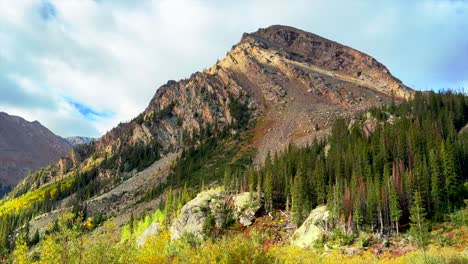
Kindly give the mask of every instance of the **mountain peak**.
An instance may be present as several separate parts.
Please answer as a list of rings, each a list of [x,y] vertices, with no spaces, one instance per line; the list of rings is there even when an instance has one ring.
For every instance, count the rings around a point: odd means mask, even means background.
[[[273,25],[266,28],[260,28],[256,31],[251,33],[244,33],[241,42],[248,42],[253,39],[267,41],[271,42],[271,44],[274,44],[288,46],[292,44],[298,37],[303,35],[312,36],[318,38],[323,38],[319,36],[312,33],[309,33],[293,27],[281,25]]]
[[[413,92],[398,79],[391,75],[390,71],[381,63],[369,55],[321,36],[288,26],[278,25],[274,25],[269,27],[260,29],[252,33],[245,33],[237,47],[244,50],[244,52],[249,52],[249,46],[267,51],[270,57],[280,56],[283,60],[292,61],[297,65],[299,63],[316,71],[321,71],[330,75],[374,89],[389,95],[404,98],[410,98]]]

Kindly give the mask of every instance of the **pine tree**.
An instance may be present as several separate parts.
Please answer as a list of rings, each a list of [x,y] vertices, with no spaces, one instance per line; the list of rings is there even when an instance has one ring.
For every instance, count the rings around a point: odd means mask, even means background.
[[[356,194],[356,198],[355,196],[353,207],[354,207],[353,214],[353,221],[356,226],[357,231],[360,231],[360,227],[363,219],[361,209],[361,202],[359,196],[359,194]]]
[[[401,208],[400,210],[400,205],[397,191],[393,182],[390,185],[390,191],[389,195],[390,201],[389,200],[390,206],[390,216],[391,220],[395,225],[395,229],[396,227],[397,234],[399,234],[399,221],[401,217],[402,213]]]
[[[256,184],[256,178],[255,171],[252,166],[251,168],[250,166],[248,174],[248,178],[249,192],[253,194],[255,190]]]
[[[325,167],[323,161],[321,157],[317,157],[315,167],[314,173],[315,177],[315,191],[317,199],[317,204],[325,204],[326,200],[326,188]]]
[[[273,177],[271,169],[271,167],[268,167],[265,174],[264,188],[265,202],[265,208],[267,211],[271,211],[273,208]]]
[[[302,218],[304,219],[306,214],[308,215],[312,209],[312,204],[310,200],[314,197],[312,197],[311,192],[313,192],[313,190],[309,190],[308,186],[309,187],[307,178],[307,174],[305,168],[305,160],[304,156],[300,156],[298,162],[295,178],[299,178],[301,185],[299,186],[299,190],[302,201]]]
[[[429,234],[426,219],[425,220],[426,215],[421,196],[420,192],[416,191],[414,195],[413,200],[413,205],[410,210],[410,221],[411,219],[410,228],[410,233],[414,238],[417,246],[424,250],[429,240]]]
[[[375,221],[377,213],[377,201],[375,187],[373,180],[370,180],[367,185],[367,190],[366,217],[366,222],[370,224],[371,226],[371,230],[373,230],[376,223]]]
[[[302,224],[303,200],[301,186],[302,188],[302,181],[301,177],[296,177],[295,176],[293,185],[291,189],[292,189],[292,206],[291,213],[292,221],[297,227],[298,225]]]
[[[134,217],[133,212],[132,212],[130,217],[129,224],[130,233],[133,234],[134,232],[134,222],[135,224]]]
[[[444,178],[445,179],[444,186],[447,202],[448,207],[449,211],[451,206],[450,203],[452,201],[456,194],[457,184],[457,176],[456,171],[455,160],[453,156],[453,152],[451,144],[447,141],[441,145],[441,154],[443,170]]]
[[[287,173],[287,167],[284,162],[283,164],[283,168],[282,173],[283,171],[284,185],[284,192],[285,206],[287,211],[289,211],[290,207],[291,197],[291,191],[293,179],[290,174]]]
[[[232,174],[231,169],[228,165],[225,170],[224,177],[224,185],[226,192],[228,192],[232,191]]]
[[[431,178],[431,201],[433,212],[433,214],[437,220],[438,219],[440,218],[440,214],[439,214],[441,202],[441,195],[440,190],[441,178],[439,166],[439,161],[434,151],[432,149],[429,154],[429,163]]]
[[[376,204],[376,208],[378,216],[378,220],[380,224],[380,231],[382,234],[384,230],[383,217],[383,208],[382,191],[383,191],[381,185],[380,178],[379,180],[376,176],[375,183],[375,190]]]

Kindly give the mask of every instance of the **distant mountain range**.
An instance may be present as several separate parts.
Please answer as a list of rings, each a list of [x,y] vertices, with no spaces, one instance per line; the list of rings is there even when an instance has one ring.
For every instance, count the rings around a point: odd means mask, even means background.
[[[56,162],[62,157],[66,155],[74,146],[91,142],[94,139],[85,137],[71,137],[65,139],[56,135],[37,121],[30,122],[18,116],[13,116],[0,111],[0,197],[11,188],[15,186],[27,175],[29,171],[34,171],[40,168]]]
[[[96,140],[95,138],[86,137],[74,136],[75,137],[70,137],[64,138],[73,146],[74,146],[91,143],[92,142]]]

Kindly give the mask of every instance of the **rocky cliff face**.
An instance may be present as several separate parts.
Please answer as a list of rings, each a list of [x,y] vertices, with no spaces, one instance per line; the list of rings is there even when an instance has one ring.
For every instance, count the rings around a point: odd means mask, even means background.
[[[0,111],[0,183],[9,186],[14,186],[25,177],[28,171],[32,171],[55,162],[65,155],[72,147],[66,140],[54,134],[49,130],[37,121],[29,122],[20,117],[9,115]]]

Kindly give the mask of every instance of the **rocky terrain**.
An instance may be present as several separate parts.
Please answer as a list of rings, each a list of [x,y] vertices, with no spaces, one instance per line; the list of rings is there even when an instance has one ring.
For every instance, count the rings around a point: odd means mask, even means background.
[[[49,130],[37,121],[29,122],[20,117],[15,116],[11,116],[6,113],[0,112],[0,182],[1,184],[13,187],[25,177],[27,173],[56,162],[62,157],[66,155],[72,148],[68,141],[54,134]]]
[[[187,234],[193,235],[201,239],[207,234],[206,226],[210,226],[209,222],[211,218],[216,228],[221,228],[225,226],[229,215],[240,222],[244,226],[249,226],[253,224],[257,212],[261,207],[261,201],[252,193],[246,192],[235,195],[226,194],[221,188],[200,192],[197,197],[187,203],[182,207],[180,215],[174,222],[170,229],[172,235],[171,239],[178,239]]]
[[[326,134],[331,123],[338,117],[350,117],[367,108],[390,101],[392,97],[396,100],[410,98],[412,91],[391,75],[388,69],[373,58],[356,50],[307,32],[284,26],[272,26],[253,33],[244,35],[240,43],[231,50],[227,57],[209,70],[211,74],[221,75],[228,74],[236,76],[237,82],[253,90],[254,97],[259,98],[264,114],[259,118],[254,143],[258,151],[257,162],[262,161],[267,151],[279,151],[290,143],[303,144]]]

